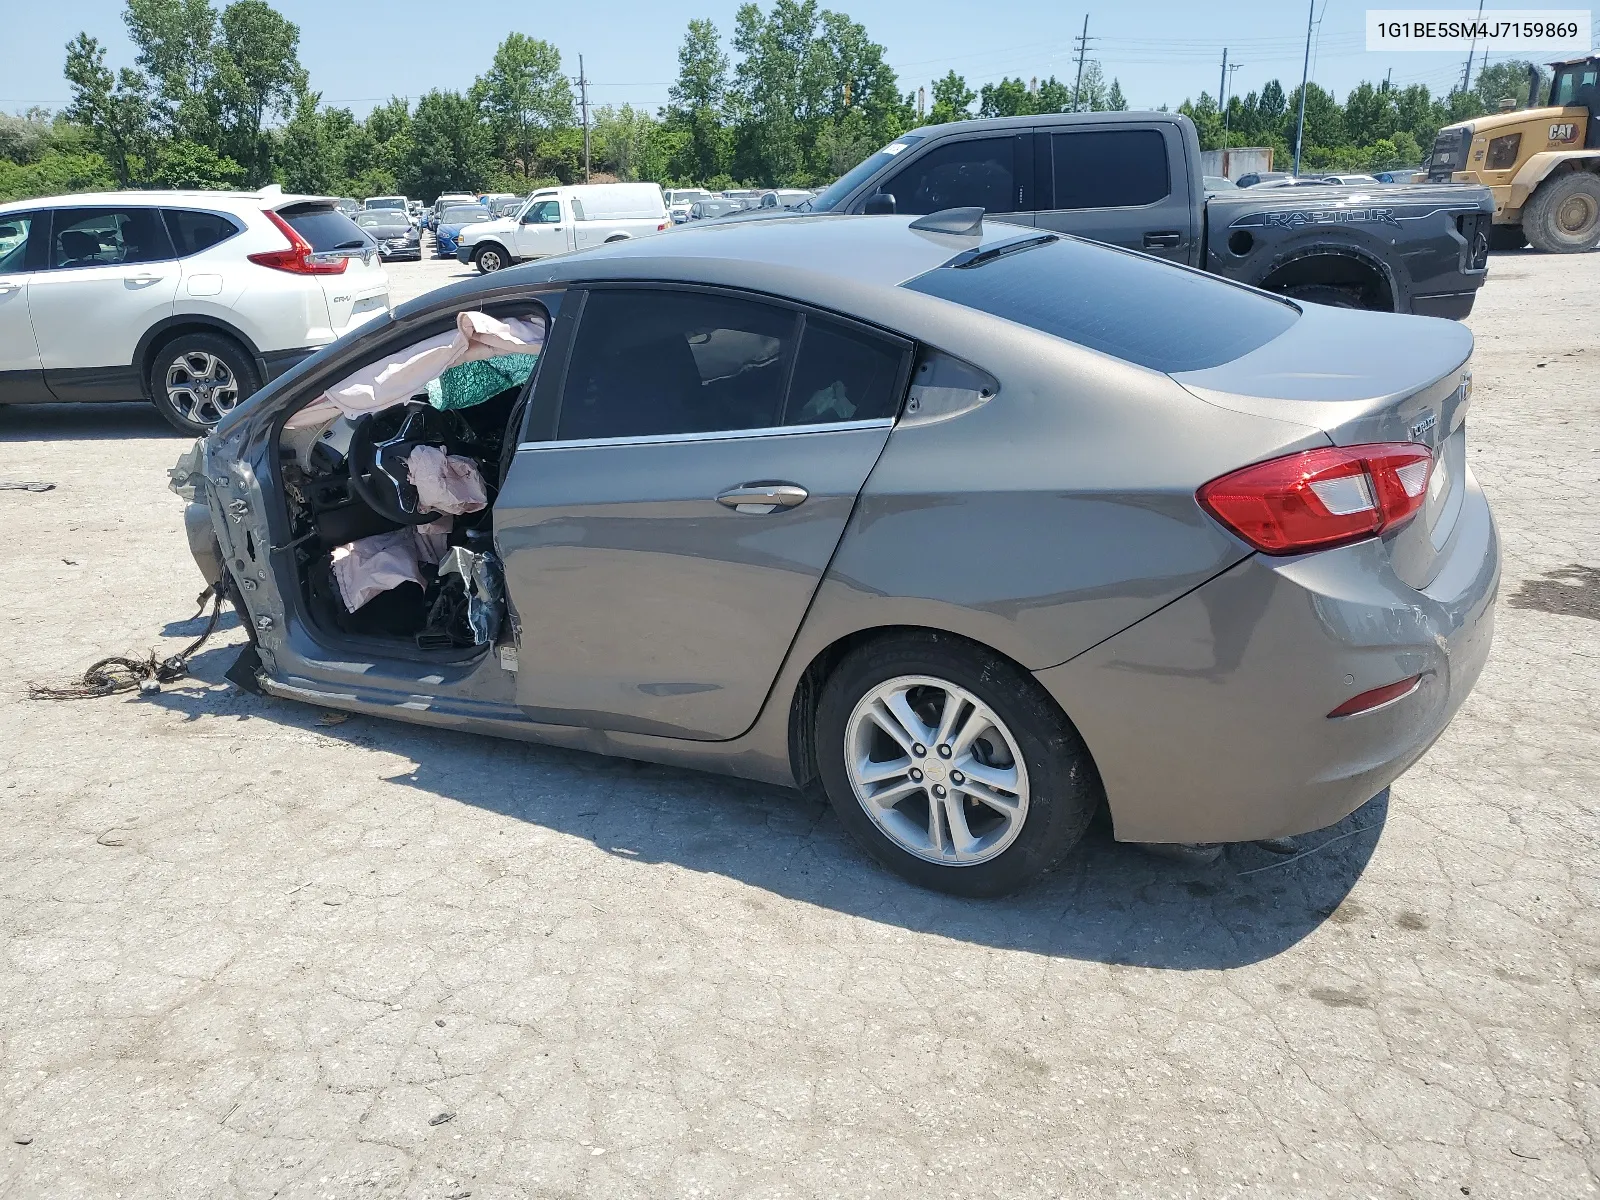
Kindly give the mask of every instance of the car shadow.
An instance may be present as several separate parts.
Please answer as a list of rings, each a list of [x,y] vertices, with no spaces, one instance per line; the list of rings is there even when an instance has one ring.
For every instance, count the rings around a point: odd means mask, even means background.
[[[1058,870],[1022,894],[986,902],[955,898],[919,889],[880,867],[855,846],[825,802],[788,790],[667,767],[360,716],[329,723],[317,707],[248,694],[222,682],[241,645],[212,646],[191,660],[192,678],[151,697],[122,702],[160,704],[190,719],[261,719],[407,758],[420,765],[386,781],[589,841],[604,852],[642,865],[666,863],[731,879],[794,900],[907,930],[1045,956],[1172,970],[1228,969],[1269,959],[1300,941],[1335,913],[1363,872],[1382,834],[1388,807],[1387,791],[1332,828],[1301,838],[1295,853],[1275,852],[1255,844],[1230,845],[1213,864],[1176,863],[1114,840],[1104,814]]]
[[[127,402],[55,404],[0,405],[0,442],[64,438],[80,441],[123,439],[129,437],[167,437],[176,441],[195,436],[181,433],[165,421],[147,401],[131,400]]]

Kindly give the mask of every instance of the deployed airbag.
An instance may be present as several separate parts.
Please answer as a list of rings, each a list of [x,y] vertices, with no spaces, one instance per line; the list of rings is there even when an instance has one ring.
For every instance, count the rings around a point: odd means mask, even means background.
[[[541,351],[546,329],[542,321],[492,317],[476,310],[457,313],[455,331],[438,335],[398,350],[393,357],[379,360],[357,370],[286,420],[285,428],[297,428],[325,423],[340,414],[354,417],[378,411],[406,401],[427,390],[428,385],[459,364],[507,355],[536,355]]]
[[[354,613],[379,594],[408,582],[427,586],[420,569],[421,562],[438,563],[447,551],[447,540],[452,528],[452,518],[444,517],[425,525],[409,527],[360,539],[334,548],[329,556],[332,573],[347,611]]]
[[[417,491],[417,513],[435,512],[458,515],[483,510],[488,504],[487,491],[478,466],[470,457],[446,454],[441,448],[425,444],[414,447],[406,460],[410,481]]]

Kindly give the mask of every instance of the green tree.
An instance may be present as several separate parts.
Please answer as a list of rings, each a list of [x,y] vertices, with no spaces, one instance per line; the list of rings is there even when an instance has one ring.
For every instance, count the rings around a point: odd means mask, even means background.
[[[1109,111],[1126,111],[1129,107],[1121,88],[1119,79],[1114,77],[1106,95],[1105,109]]]
[[[89,131],[119,187],[126,187],[134,182],[153,139],[152,116],[148,80],[139,72],[124,67],[115,76],[105,63],[105,51],[96,40],[82,32],[68,44],[65,73],[73,94],[65,114],[68,118]]]
[[[214,145],[219,135],[220,97],[216,84],[218,15],[207,0],[128,0],[123,19],[135,49],[135,63],[153,83],[159,98],[160,119],[166,133]]]
[[[265,183],[271,174],[271,141],[264,135],[267,120],[291,113],[308,80],[298,58],[299,29],[262,0],[236,0],[221,13],[221,44],[217,54],[222,117],[227,129],[223,150],[244,166],[250,183]]]
[[[592,155],[599,168],[623,181],[659,178],[663,173],[656,159],[655,139],[658,133],[658,123],[645,111],[624,103],[620,108],[605,105],[595,110],[592,123]]]
[[[474,101],[458,92],[433,90],[422,97],[410,122],[411,149],[398,182],[408,195],[429,199],[447,191],[478,191],[492,175],[492,136]]]
[[[964,78],[951,69],[943,78],[934,81],[932,85],[933,102],[929,116],[930,123],[938,124],[968,119],[971,115],[971,105],[979,97],[968,86]]]
[[[998,84],[984,84],[979,93],[979,116],[985,118],[1024,115],[1035,112],[1033,96],[1022,79],[1003,78]]]
[[[728,98],[728,57],[723,51],[715,26],[711,20],[691,20],[678,52],[679,76],[669,90],[669,102],[665,115],[668,125],[687,132],[675,173],[704,182],[725,171],[732,151],[725,120]]]
[[[1513,59],[1483,67],[1471,88],[1487,111],[1496,111],[1504,99],[1512,99],[1519,108],[1529,103],[1529,68],[1536,66],[1531,61]],[[1540,80],[1540,101],[1547,96],[1551,73],[1541,66],[1537,68]]]
[[[571,86],[562,71],[560,53],[551,43],[519,33],[511,33],[499,44],[488,72],[475,82],[472,95],[484,107],[508,169],[525,183],[535,172],[535,154],[540,141],[553,131],[573,125],[574,107]]]
[[[244,175],[242,168],[230,158],[219,155],[208,146],[181,137],[157,141],[145,171],[145,181],[153,187],[187,189],[222,189],[240,186]]]
[[[336,182],[344,175],[337,157],[338,149],[329,138],[325,116],[319,109],[320,94],[307,92],[299,96],[293,115],[283,128],[279,147],[280,181],[287,191],[312,194],[327,194],[336,190]]]

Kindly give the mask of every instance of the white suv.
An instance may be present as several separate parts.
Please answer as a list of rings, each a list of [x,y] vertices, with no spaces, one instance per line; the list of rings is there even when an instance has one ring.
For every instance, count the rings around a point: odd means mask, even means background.
[[[254,390],[338,336],[389,309],[388,280],[372,240],[338,209],[336,199],[289,196],[274,186],[257,193],[121,191],[0,204],[0,403],[150,399],[168,421],[184,432],[204,433]]]

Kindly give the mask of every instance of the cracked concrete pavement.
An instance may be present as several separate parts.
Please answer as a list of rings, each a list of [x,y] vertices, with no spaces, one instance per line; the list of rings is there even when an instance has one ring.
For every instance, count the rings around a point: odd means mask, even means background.
[[[982,904],[927,895],[882,872],[850,846],[828,811],[786,793],[701,775],[319,711],[237,692],[221,680],[244,637],[232,616],[187,681],[149,698],[30,703],[25,684],[67,678],[105,653],[178,650],[202,625],[189,619],[198,585],[164,474],[185,444],[142,405],[0,411],[5,476],[55,482],[50,493],[0,491],[0,1197],[74,1197],[991,1196],[1588,1197],[1600,1190],[1600,857],[1597,853],[1600,690],[1600,256],[1497,255],[1471,324],[1478,337],[1470,460],[1497,508],[1506,554],[1495,650],[1475,694],[1437,746],[1384,796],[1303,845],[1327,848],[1292,861],[1244,845],[1208,867],[1165,862],[1112,842],[1102,826],[1059,874],[1020,898]],[[397,296],[438,284],[461,268],[432,262],[395,270]]]

